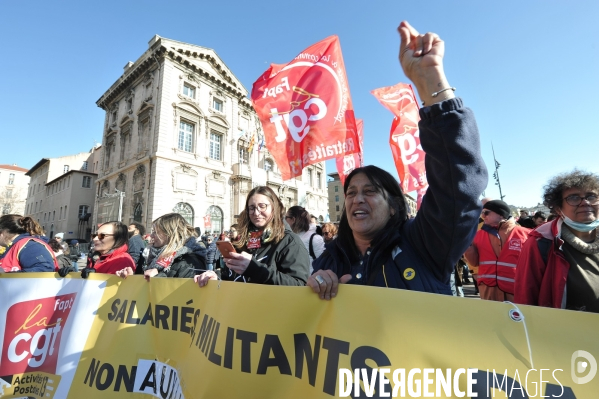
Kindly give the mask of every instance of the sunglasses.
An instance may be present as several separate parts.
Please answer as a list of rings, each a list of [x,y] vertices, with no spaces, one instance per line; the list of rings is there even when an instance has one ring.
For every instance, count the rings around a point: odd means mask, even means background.
[[[480,213],[484,216],[486,216],[492,211],[488,210],[485,210]]]
[[[106,236],[114,236],[114,234],[96,233],[94,234],[92,234],[92,239],[98,237],[98,238],[101,242]]]

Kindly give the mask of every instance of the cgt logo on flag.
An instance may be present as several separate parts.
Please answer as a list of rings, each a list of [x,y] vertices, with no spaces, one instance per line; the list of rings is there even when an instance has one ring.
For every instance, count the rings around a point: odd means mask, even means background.
[[[0,375],[4,376],[36,371],[56,374],[56,368],[61,340],[61,335],[76,298],[76,293],[16,303],[9,308],[6,317],[6,324],[0,364]]]
[[[411,85],[400,83],[394,86],[376,89],[371,92],[381,104],[391,111],[395,116],[392,125],[389,143],[390,143],[395,163],[401,182],[402,189],[406,192],[426,189],[428,185],[424,163],[425,155],[420,143],[418,124],[419,118],[418,105]],[[418,193],[420,199],[421,192]]]
[[[340,157],[336,159],[336,164],[342,187],[345,183],[345,179],[355,168],[364,167],[363,150],[363,119],[356,119],[356,124],[359,143],[359,152],[349,155],[345,155],[344,157]]]
[[[358,142],[356,124],[339,41],[337,36],[332,36],[309,47],[286,65],[274,64],[254,83],[251,98],[264,130],[267,146],[280,169],[284,181],[300,175],[303,168],[308,165],[358,152]]]

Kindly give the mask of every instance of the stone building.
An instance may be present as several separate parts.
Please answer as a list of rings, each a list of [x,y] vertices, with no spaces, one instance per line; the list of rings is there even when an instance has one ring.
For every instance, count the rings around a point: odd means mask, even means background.
[[[43,228],[49,238],[53,237],[56,233],[63,232],[65,239],[90,239],[91,227],[90,217],[93,211],[95,199],[96,171],[98,161],[97,157],[101,154],[100,148],[96,147],[89,152],[54,158],[43,158],[25,174],[31,178],[27,197],[25,214],[34,218]]]
[[[20,167],[15,164],[9,165],[3,164],[5,165],[0,165],[0,215],[11,214],[24,215],[29,182],[30,178],[25,174],[29,171],[24,168]]]
[[[338,222],[340,221],[343,209],[344,201],[343,185],[342,185],[340,180],[339,173],[335,172],[327,175],[333,179],[328,182],[329,211],[330,221],[333,222]]]
[[[308,167],[301,178],[283,181],[274,160],[262,143],[261,126],[249,100],[247,90],[212,49],[167,39],[156,35],[150,40],[148,49],[135,61],[126,64],[122,75],[96,102],[106,112],[103,134],[104,153],[97,186],[98,210],[94,220],[100,223],[116,215],[115,206],[123,222],[139,221],[148,228],[155,218],[170,212],[180,212],[191,224],[213,232],[225,230],[236,221],[245,204],[247,194],[255,185],[268,185],[276,191],[286,206],[300,204],[323,220],[328,210],[324,163]],[[209,219],[210,227],[204,225]]]

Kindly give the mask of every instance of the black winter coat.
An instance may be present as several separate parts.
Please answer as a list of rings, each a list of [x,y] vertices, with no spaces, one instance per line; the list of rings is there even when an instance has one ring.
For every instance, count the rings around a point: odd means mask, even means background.
[[[350,283],[447,294],[451,295],[449,280],[456,263],[470,244],[475,234],[481,210],[480,196],[488,181],[487,170],[481,155],[478,130],[472,111],[464,107],[461,99],[455,98],[421,109],[419,126],[421,143],[426,155],[425,162],[429,186],[415,219],[408,220],[397,231],[387,231],[385,235],[375,242],[363,258],[351,265],[347,253],[347,248],[342,248],[337,239],[326,245],[326,250],[313,264],[314,270],[332,270],[340,277],[345,274],[352,274]]]
[[[245,251],[253,255],[252,259],[243,275],[239,275],[225,266],[221,271],[221,277],[223,280],[244,282],[262,284],[296,286],[305,286],[308,278],[311,261],[309,254],[301,239],[286,226],[285,231],[285,235],[279,243],[262,243],[261,248]]]

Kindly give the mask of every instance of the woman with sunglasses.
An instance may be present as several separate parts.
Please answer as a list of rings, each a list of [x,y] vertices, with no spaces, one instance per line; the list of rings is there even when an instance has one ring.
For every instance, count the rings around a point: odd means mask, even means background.
[[[194,276],[198,270],[206,270],[206,246],[197,238],[195,229],[178,213],[169,213],[154,220],[151,233],[152,239],[152,245],[145,249],[138,263],[136,272],[131,268],[126,268],[115,273],[124,278],[133,274],[143,274],[147,281],[152,277],[165,277],[190,278]]]
[[[273,190],[265,186],[258,186],[251,190],[247,197],[244,211],[240,213],[238,225],[239,239],[232,242],[237,251],[226,254],[222,254],[226,265],[221,271],[221,276],[223,280],[237,281],[260,284],[305,286],[309,274],[310,260],[308,253],[299,237],[290,230],[284,223],[285,210],[283,205]],[[213,271],[208,271],[194,278],[200,287],[205,286],[209,280],[217,280],[217,274]]]
[[[599,313],[599,222],[599,175],[575,170],[573,172],[562,174],[552,178],[544,188],[544,204],[560,217],[541,225],[531,232],[530,238],[523,247],[516,273],[515,303]]]
[[[94,253],[92,257],[88,258],[88,265],[81,273],[81,277],[86,278],[91,273],[95,272],[109,274],[116,274],[116,272],[127,267],[135,268],[135,264],[128,252],[128,226],[118,221],[110,221],[100,225],[96,234],[92,234],[92,240],[94,247]]]
[[[322,232],[325,245],[332,241],[337,237],[338,227],[333,223],[325,223],[322,227]]]

